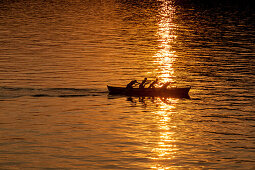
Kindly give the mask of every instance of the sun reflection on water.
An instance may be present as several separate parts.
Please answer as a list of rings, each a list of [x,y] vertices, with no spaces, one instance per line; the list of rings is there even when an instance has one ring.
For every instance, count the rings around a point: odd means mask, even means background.
[[[158,137],[158,141],[157,143],[152,150],[152,156],[149,158],[154,161],[155,161],[156,165],[155,165],[150,168],[157,169],[169,169],[170,167],[160,164],[161,161],[169,161],[175,158],[175,156],[178,150],[177,146],[175,144],[175,140],[174,138],[175,132],[172,130],[177,127],[171,123],[171,118],[172,114],[174,114],[175,105],[178,103],[179,99],[167,98],[166,99],[162,99],[159,101],[159,109],[154,111],[153,113],[155,114],[155,118],[157,121],[157,126],[159,133]]]
[[[175,31],[176,26],[173,22],[173,20],[175,12],[175,8],[172,6],[171,1],[167,1],[161,0],[162,4],[160,10],[160,16],[159,14],[160,19],[158,25],[159,46],[158,44],[159,51],[153,56],[155,59],[154,63],[159,67],[155,70],[157,76],[163,84],[164,83],[169,81],[173,82],[174,74],[173,64],[177,56],[176,57],[175,52],[172,48],[172,45],[177,37]]]
[[[172,48],[172,45],[176,39],[176,35],[175,30],[176,26],[173,22],[175,12],[175,8],[172,6],[171,1],[158,0],[162,2],[160,10],[160,19],[158,25],[159,47],[158,45],[159,51],[153,56],[155,59],[155,64],[157,65],[157,69],[155,71],[157,76],[162,83],[169,82],[174,82],[174,71],[173,64],[177,56],[176,56],[175,52]],[[178,150],[177,146],[175,144],[174,133],[173,129],[177,127],[171,123],[171,118],[174,113],[175,105],[178,103],[179,99],[166,98],[159,101],[159,107],[154,113],[157,121],[157,125],[159,133],[157,145],[152,149],[152,156],[149,158],[154,161],[155,161],[155,165],[150,168],[157,169],[170,169],[171,167],[162,165],[164,164],[159,163],[162,161],[170,160],[174,159],[176,154]]]

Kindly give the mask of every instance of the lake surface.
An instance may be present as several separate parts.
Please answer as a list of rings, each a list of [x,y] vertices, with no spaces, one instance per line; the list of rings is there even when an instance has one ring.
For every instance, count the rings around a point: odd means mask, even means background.
[[[64,1],[22,0],[16,1],[1,2],[0,9],[0,163],[0,169],[183,169],[189,168],[222,169],[255,169],[255,163],[255,57],[255,43],[254,13],[249,5],[243,4],[242,8],[227,5],[207,6],[173,4],[173,2],[161,0],[153,2],[145,1],[134,2],[130,1],[99,0],[89,1]],[[108,95],[106,85],[123,86],[133,79],[141,80],[145,77],[152,81],[157,77],[162,82],[172,81],[171,85],[180,87],[191,86],[190,99],[166,98],[143,98]]]

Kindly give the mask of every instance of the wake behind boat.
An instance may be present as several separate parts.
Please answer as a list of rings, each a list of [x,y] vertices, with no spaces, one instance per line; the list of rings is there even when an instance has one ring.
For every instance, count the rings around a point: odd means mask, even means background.
[[[119,87],[111,86],[107,85],[108,91],[109,89],[109,94],[116,95],[136,96],[141,96],[147,97],[145,96],[158,97],[168,97],[185,98],[190,98],[188,93],[191,88],[191,87],[180,88],[176,87],[164,88],[133,88]]]

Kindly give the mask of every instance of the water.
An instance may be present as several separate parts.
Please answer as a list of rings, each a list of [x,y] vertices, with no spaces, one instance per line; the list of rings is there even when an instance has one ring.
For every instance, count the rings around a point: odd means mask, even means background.
[[[218,169],[226,168],[233,169],[255,169],[255,133],[254,98],[255,94],[254,45],[254,13],[248,5],[242,4],[242,9],[235,6],[201,6],[197,4],[185,5],[175,5],[170,1],[149,2],[145,1],[134,2],[130,1],[37,1],[14,1],[2,2],[0,8],[0,140],[0,169],[172,169],[195,168]],[[161,82],[171,81],[173,86],[192,86],[190,93],[191,99],[161,98],[145,98],[114,96],[108,95],[106,85],[124,85],[132,79],[141,80],[145,77],[152,79],[158,77]]]

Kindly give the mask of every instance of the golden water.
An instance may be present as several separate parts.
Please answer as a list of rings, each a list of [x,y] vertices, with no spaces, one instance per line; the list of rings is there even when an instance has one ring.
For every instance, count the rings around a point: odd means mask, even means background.
[[[254,156],[255,129],[254,104],[254,25],[252,21],[254,14],[236,9],[185,7],[174,5],[172,1],[147,2],[117,1],[38,1],[19,1],[2,3],[0,10],[0,146],[0,169],[145,169],[220,168],[251,169],[255,167]],[[108,96],[106,85],[124,85],[134,78],[140,81],[145,77],[152,80],[158,77],[161,82],[171,81],[173,86],[192,86],[190,93],[191,99],[157,98],[143,98],[116,96]]]

